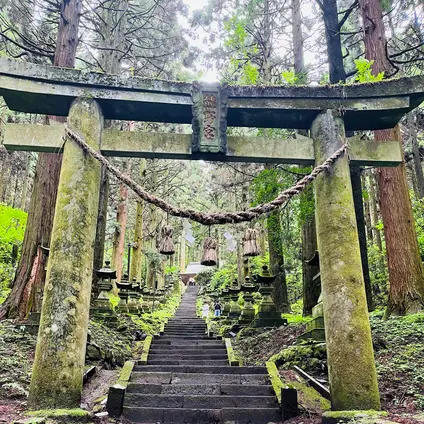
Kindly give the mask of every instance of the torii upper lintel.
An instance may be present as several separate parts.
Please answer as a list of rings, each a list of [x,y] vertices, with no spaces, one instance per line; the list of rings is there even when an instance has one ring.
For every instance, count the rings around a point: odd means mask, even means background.
[[[191,124],[193,117],[192,109],[198,84],[152,80],[133,77],[121,77],[98,73],[87,73],[72,69],[25,63],[9,59],[0,59],[0,92],[10,109],[21,112],[67,116],[72,102],[79,97],[92,97],[100,104],[105,118],[127,120]],[[223,91],[228,106],[227,119],[228,126],[272,128],[309,129],[321,110],[334,109],[342,111],[346,130],[367,130],[391,128],[397,124],[403,115],[424,101],[424,75],[366,84],[321,86],[231,86],[225,87],[202,85]]]

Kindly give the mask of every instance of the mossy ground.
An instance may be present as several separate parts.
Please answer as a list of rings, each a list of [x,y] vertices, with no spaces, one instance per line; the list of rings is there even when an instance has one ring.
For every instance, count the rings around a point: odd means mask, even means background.
[[[415,418],[419,414],[424,414],[424,314],[411,315],[406,317],[393,317],[386,321],[382,319],[382,311],[371,314],[371,324],[381,399],[383,409],[389,412],[389,420],[405,424],[416,424],[424,422],[423,418]],[[243,360],[246,365],[264,365],[272,356],[284,378],[289,378],[291,371],[285,371],[296,365],[318,378],[325,378],[327,367],[325,351],[322,345],[307,346],[303,345],[295,346],[296,336],[302,333],[304,329],[304,325],[292,324],[287,327],[281,327],[277,329],[245,329],[237,338],[233,345],[236,352]],[[319,416],[314,416],[311,410],[312,415],[289,421],[291,423],[316,423],[321,422]]]

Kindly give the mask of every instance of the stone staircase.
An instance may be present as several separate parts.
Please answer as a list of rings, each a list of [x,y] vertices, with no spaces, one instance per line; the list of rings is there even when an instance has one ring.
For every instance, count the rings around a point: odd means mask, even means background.
[[[188,287],[183,297],[181,304],[174,317],[169,320],[163,336],[152,342],[147,365],[135,365],[125,396],[123,417],[132,423],[217,424],[231,422],[231,424],[264,424],[281,422],[281,412],[267,374],[266,367],[230,367],[228,363],[225,345],[221,341],[206,337],[206,326],[203,320],[196,317],[196,306],[197,287]]]

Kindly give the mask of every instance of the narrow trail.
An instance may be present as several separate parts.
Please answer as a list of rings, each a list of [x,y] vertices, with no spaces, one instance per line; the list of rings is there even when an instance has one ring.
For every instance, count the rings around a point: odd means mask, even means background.
[[[197,287],[188,287],[182,299],[181,304],[174,317],[170,319],[165,329],[164,336],[152,342],[147,365],[135,365],[126,394],[123,416],[132,423],[215,424],[230,422],[234,424],[259,424],[276,423],[281,421],[281,412],[267,374],[266,367],[236,367],[228,365],[226,349],[222,341],[207,337],[205,322],[196,316],[196,307]]]

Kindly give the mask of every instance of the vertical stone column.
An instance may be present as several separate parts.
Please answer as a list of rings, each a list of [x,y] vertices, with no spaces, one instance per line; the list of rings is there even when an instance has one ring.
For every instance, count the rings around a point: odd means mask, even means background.
[[[358,236],[351,184],[348,156],[339,159],[333,168],[318,177],[315,184],[316,216],[317,234],[321,276],[330,386],[333,410],[380,410],[380,403],[374,357],[362,269]],[[316,118],[312,126],[316,163],[320,164],[343,144],[345,137],[343,121],[335,111],[327,110]]]
[[[63,157],[52,234],[51,247],[48,264],[41,318],[29,395],[29,405],[31,409],[77,408],[80,406],[88,324],[94,249],[101,172],[99,163],[84,153],[73,140],[68,140],[64,147]],[[93,99],[78,99],[72,104],[68,121],[68,125],[85,139],[88,144],[96,149],[100,148],[103,123],[102,113],[98,105]]]

